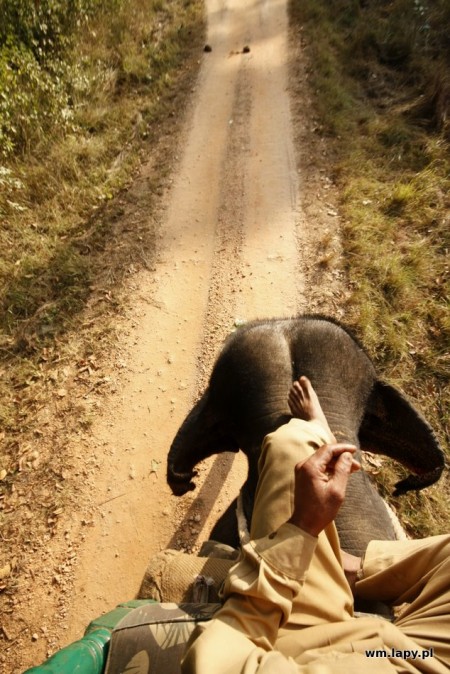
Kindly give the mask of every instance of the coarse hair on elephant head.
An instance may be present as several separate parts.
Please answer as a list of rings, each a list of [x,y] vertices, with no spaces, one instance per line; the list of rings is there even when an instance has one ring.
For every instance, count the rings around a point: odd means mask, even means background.
[[[430,426],[400,391],[379,380],[368,354],[347,328],[335,320],[324,316],[306,315],[290,319],[270,319],[251,322],[232,333],[225,343],[212,370],[208,387],[180,427],[168,454],[167,479],[174,493],[180,495],[194,488],[195,467],[198,462],[213,454],[241,449],[247,456],[249,468],[247,479],[243,487],[243,499],[246,518],[250,522],[258,473],[257,463],[264,437],[291,418],[286,396],[293,381],[304,375],[310,379],[317,393],[331,429],[338,441],[349,441],[365,449],[394,458],[414,473],[396,485],[396,493],[425,487],[438,479],[444,467],[444,455]],[[394,539],[396,534],[384,503],[365,472],[359,471],[351,476],[346,498],[337,519],[342,548],[354,554],[361,554],[373,538]],[[229,512],[214,530],[214,536],[226,543],[236,542],[236,528],[230,521]],[[235,531],[227,533],[231,525]]]

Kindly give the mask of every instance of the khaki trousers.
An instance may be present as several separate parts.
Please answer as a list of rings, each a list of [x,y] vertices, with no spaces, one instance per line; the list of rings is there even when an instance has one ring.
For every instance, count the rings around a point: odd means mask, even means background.
[[[362,579],[357,582],[356,593],[363,598],[383,600],[394,605],[409,604],[393,624],[381,618],[354,618],[352,594],[342,569],[338,535],[333,522],[318,536],[318,544],[304,583],[293,603],[292,613],[287,625],[281,629],[275,647],[300,665],[320,660],[332,652],[363,654],[370,648],[402,650],[433,650],[433,657],[412,663],[394,655],[388,659],[397,671],[446,672],[450,667],[450,536],[446,535],[411,541],[374,541],[369,544],[364,562]],[[253,540],[269,534],[291,517],[293,506],[294,466],[305,460],[321,445],[333,440],[318,423],[293,419],[264,440],[259,465],[259,479],[250,535]],[[353,670],[350,657],[343,668],[349,671],[360,671],[361,661],[357,658]],[[389,663],[379,661],[380,671]]]

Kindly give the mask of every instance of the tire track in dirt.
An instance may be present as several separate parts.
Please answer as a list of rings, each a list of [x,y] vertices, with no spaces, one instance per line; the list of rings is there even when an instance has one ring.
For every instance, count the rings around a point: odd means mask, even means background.
[[[236,60],[238,69],[228,143],[228,150],[221,177],[221,201],[216,228],[216,245],[202,348],[198,362],[198,391],[204,390],[215,357],[224,339],[235,326],[248,320],[270,316],[290,316],[298,311],[303,280],[299,265],[299,236],[297,230],[297,171],[294,155],[288,93],[287,52],[287,15],[284,3],[263,2],[254,2],[250,9],[241,3],[232,3],[233,20],[240,35],[242,45],[247,44],[250,51],[243,54],[232,48],[226,58]],[[200,497],[205,510],[212,509],[199,535],[206,538],[219,513],[226,509],[236,492],[236,484],[229,490],[228,485],[237,479],[229,475],[234,462],[239,487],[246,473],[245,461],[233,454],[223,454],[204,463],[200,470],[200,482],[208,475],[209,492],[204,485]],[[214,493],[211,487],[218,478],[225,485],[214,506],[210,498],[203,504],[203,492]]]
[[[228,151],[221,178],[221,201],[216,228],[216,241],[202,351],[199,360],[199,387],[205,387],[219,339],[225,338],[233,324],[260,317],[296,314],[302,301],[303,280],[299,264],[300,238],[297,229],[299,218],[297,206],[298,195],[297,172],[293,146],[288,93],[287,62],[287,18],[284,3],[263,2],[254,2],[250,10],[239,2],[227,3],[233,7],[234,23],[246,29],[240,31],[242,41],[251,44],[250,52],[244,55],[231,49],[228,59],[239,59],[235,90],[235,98],[229,125]]]

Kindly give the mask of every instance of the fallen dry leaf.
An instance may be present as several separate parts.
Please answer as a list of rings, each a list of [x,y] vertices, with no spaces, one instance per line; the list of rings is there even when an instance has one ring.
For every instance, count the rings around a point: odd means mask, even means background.
[[[152,473],[156,475],[159,467],[161,463],[161,461],[157,461],[153,459],[152,459],[151,463],[151,467],[150,474],[152,474]]]
[[[365,460],[372,466],[379,468],[383,465],[383,458],[377,456],[370,453],[365,452],[364,455]]]

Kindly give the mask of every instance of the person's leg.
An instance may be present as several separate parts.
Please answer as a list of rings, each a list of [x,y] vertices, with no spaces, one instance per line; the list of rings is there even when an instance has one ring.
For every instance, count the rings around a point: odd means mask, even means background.
[[[294,382],[289,392],[288,402],[294,418],[264,439],[259,462],[259,476],[250,533],[252,539],[263,537],[275,530],[290,518],[293,508],[294,480],[294,469],[296,464],[307,459],[318,447],[335,441],[322,410],[317,396],[307,377],[301,377],[298,381]]]
[[[324,416],[314,390],[306,378],[301,378],[296,386],[291,389],[289,400],[292,412],[301,418],[295,418],[265,438],[259,463],[259,477],[250,532],[252,540],[264,537],[277,529],[291,517],[293,508],[294,469],[296,464],[307,459],[318,447],[335,441]],[[304,586],[295,601],[291,618],[288,626],[307,626],[331,621],[344,620],[352,617],[353,598],[342,568],[339,542],[335,525],[331,524],[318,536],[318,544]]]
[[[400,630],[424,649],[433,648],[434,655],[450,668],[450,535],[443,535],[420,540],[384,542],[374,542],[369,545],[364,567],[366,576],[356,584],[357,595],[369,598],[378,597],[398,605],[408,603],[395,623]]]

